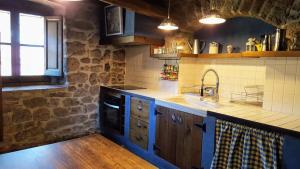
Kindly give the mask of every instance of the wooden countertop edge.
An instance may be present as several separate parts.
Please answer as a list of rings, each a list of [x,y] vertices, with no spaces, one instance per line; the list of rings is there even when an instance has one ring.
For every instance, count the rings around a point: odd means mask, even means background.
[[[278,133],[282,135],[288,135],[300,138],[300,132],[288,129],[283,128],[270,125],[258,122],[253,121],[240,118],[228,115],[223,114],[210,111],[207,111],[207,116],[212,116],[218,119],[227,121],[239,124],[248,126],[252,128],[255,128],[263,130],[270,132],[274,132]]]

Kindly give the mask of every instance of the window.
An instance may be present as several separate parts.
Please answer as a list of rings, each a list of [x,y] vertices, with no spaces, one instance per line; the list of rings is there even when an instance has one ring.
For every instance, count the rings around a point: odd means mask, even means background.
[[[1,49],[0,47],[1,53],[1,72],[3,76],[10,76],[12,75],[11,70],[12,72],[11,63],[11,29],[10,12],[6,11],[0,11],[0,22],[1,20],[0,29],[0,33],[1,31],[0,38],[0,43]]]
[[[1,69],[1,74],[4,78],[2,79],[9,79],[8,82],[37,81],[45,81],[51,77],[58,77],[62,76],[62,22],[61,17],[47,17],[39,15],[25,13],[18,11],[0,10],[0,29]]]
[[[34,15],[30,15],[21,13],[20,15],[19,13],[20,23],[20,75],[22,76],[39,75],[44,75],[45,62],[44,51],[44,43],[45,37],[44,39],[45,34],[44,31],[45,27],[44,21],[44,17]],[[34,64],[32,64],[32,61],[34,61]]]

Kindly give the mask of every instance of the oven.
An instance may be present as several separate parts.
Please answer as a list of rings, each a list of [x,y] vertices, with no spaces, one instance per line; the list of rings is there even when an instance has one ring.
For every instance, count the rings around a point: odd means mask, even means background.
[[[124,124],[125,104],[125,96],[120,92],[116,90],[110,89],[103,89],[102,91],[101,89],[100,100],[100,127],[102,131],[106,131],[116,133],[122,135],[124,135]]]

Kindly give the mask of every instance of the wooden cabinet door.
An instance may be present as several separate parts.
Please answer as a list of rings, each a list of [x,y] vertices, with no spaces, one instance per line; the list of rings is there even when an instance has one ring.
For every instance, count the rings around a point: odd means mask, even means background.
[[[171,109],[163,107],[158,106],[156,110],[158,115],[156,121],[156,143],[157,149],[156,154],[162,158],[177,166],[182,169],[200,168],[201,158],[202,133],[202,129],[194,124],[200,124],[200,127],[203,122],[203,118],[199,116],[191,115],[186,113]]]
[[[175,145],[174,141],[170,143],[170,137],[173,137],[170,135],[174,134],[174,132],[168,130],[172,130],[172,128],[169,124],[169,109],[162,107],[158,106],[156,110],[157,114],[156,119],[156,144],[155,142],[156,150],[156,154],[162,158],[170,162],[175,162],[175,156],[170,154],[174,151],[176,143]]]
[[[187,148],[185,144],[185,137],[187,136],[186,127],[186,122],[185,115],[186,113],[175,110],[172,110],[172,112],[176,113],[176,150],[176,166],[177,166],[182,169],[185,169],[186,164],[185,153],[185,149]]]
[[[184,153],[185,164],[184,168],[188,169],[195,168],[201,168],[202,143],[203,128],[203,117],[187,114],[186,114],[185,118],[186,124],[185,129],[186,135],[185,133],[184,148],[185,146]]]

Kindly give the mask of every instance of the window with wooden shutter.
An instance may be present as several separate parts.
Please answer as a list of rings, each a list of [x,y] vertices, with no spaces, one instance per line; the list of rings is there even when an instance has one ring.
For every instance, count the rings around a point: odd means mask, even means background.
[[[3,38],[0,42],[1,54],[1,68],[3,80],[3,84],[6,86],[44,84],[52,84],[62,82],[63,72],[63,18],[60,16],[52,16],[48,17],[44,15],[53,14],[48,12],[44,13],[40,7],[40,11],[31,11],[19,9],[15,9],[15,5],[4,9],[0,8],[0,18],[1,22],[0,29]]]
[[[62,76],[62,65],[63,51],[63,47],[62,45],[63,41],[62,36],[63,38],[62,29],[62,17],[50,16],[52,17],[45,17],[45,29],[46,27],[45,36],[45,75],[50,76]]]

